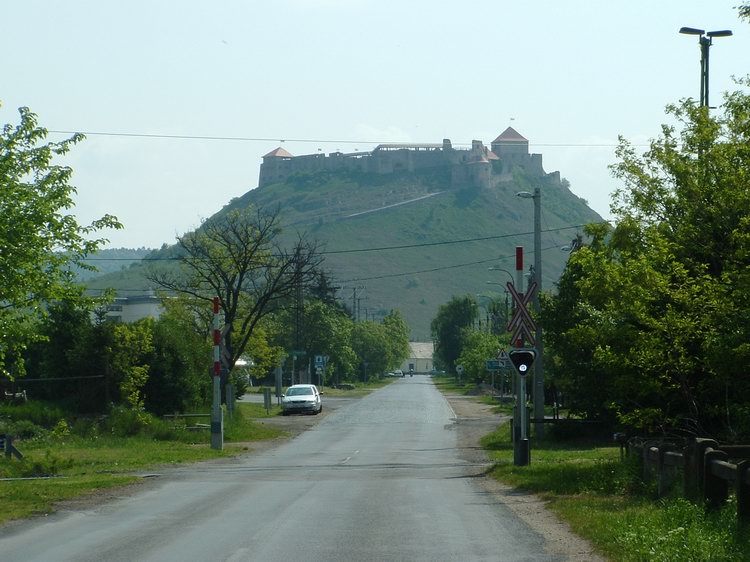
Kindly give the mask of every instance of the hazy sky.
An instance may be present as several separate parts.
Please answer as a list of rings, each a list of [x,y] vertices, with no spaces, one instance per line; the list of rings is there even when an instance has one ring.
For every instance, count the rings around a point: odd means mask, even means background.
[[[566,0],[507,1],[387,0],[103,1],[3,0],[0,45],[0,123],[18,123],[17,107],[29,106],[48,130],[205,137],[231,137],[256,140],[179,139],[89,134],[65,161],[75,169],[74,183],[78,188],[76,213],[82,223],[112,212],[126,225],[123,231],[108,233],[111,247],[157,247],[192,229],[230,200],[256,187],[261,156],[281,144],[293,154],[371,149],[379,142],[438,142],[448,137],[457,145],[477,138],[488,144],[510,124],[531,141],[531,151],[542,153],[546,171],[559,170],[571,183],[571,189],[607,218],[614,181],[608,172],[618,134],[640,145],[658,134],[666,104],[699,95],[699,47],[697,37],[677,34],[680,26],[734,30],[734,37],[715,39],[710,56],[711,104],[721,103],[721,92],[735,88],[730,77],[750,74],[750,24],[738,20],[735,7],[741,0]]]

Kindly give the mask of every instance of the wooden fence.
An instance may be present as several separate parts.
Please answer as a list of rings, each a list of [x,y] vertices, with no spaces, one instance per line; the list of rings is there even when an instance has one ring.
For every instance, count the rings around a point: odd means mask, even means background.
[[[616,435],[623,451],[630,455],[637,455],[641,459],[644,481],[656,477],[658,497],[664,496],[673,488],[676,481],[681,477],[684,496],[692,501],[703,502],[710,509],[717,509],[725,503],[732,489],[736,495],[738,520],[743,523],[750,523],[750,446],[742,445],[720,445],[713,439],[696,438],[685,444],[637,439],[624,440],[623,436]]]

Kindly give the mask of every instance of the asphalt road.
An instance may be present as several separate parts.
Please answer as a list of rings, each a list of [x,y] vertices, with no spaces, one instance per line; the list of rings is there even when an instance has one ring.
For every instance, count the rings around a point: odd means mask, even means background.
[[[544,553],[544,540],[501,503],[471,482],[485,467],[462,461],[457,454],[452,409],[427,376],[402,379],[360,400],[350,400],[306,432],[274,449],[225,463],[185,467],[162,475],[160,484],[140,493],[88,510],[64,512],[7,528],[0,539],[1,561],[109,561],[130,560],[168,562],[237,560],[278,561],[391,561],[558,560]]]

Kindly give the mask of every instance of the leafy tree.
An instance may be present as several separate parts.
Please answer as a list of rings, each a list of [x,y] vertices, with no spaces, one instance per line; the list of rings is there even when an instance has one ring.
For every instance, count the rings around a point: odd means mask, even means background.
[[[390,344],[385,326],[375,322],[367,321],[354,324],[351,337],[352,347],[357,355],[361,369],[363,381],[379,377],[382,373],[388,369],[390,361]]]
[[[110,355],[112,371],[115,379],[118,383],[121,397],[124,403],[133,410],[142,411],[145,406],[145,399],[144,390],[149,376],[149,366],[147,362],[153,352],[153,319],[147,318],[131,324],[115,324],[113,332],[114,337]]]
[[[689,423],[696,431],[734,436],[750,432],[750,424],[743,422],[749,410],[750,328],[747,321],[750,311],[750,238],[747,233],[750,222],[750,126],[750,95],[740,91],[726,95],[722,113],[715,116],[689,100],[667,109],[677,124],[662,127],[661,135],[644,155],[622,140],[617,152],[619,161],[612,170],[623,186],[616,193],[612,208],[619,221],[611,232],[590,230],[593,242],[572,254],[557,297],[545,300],[543,315],[546,336],[554,355],[550,368],[555,381],[566,390],[574,406],[590,415],[617,415],[621,421],[649,428]]]
[[[396,310],[391,310],[383,319],[382,324],[385,332],[387,343],[387,364],[384,370],[397,368],[403,361],[409,357],[409,338],[410,330],[400,311]]]
[[[487,332],[470,329],[464,329],[461,339],[461,353],[458,359],[458,363],[464,367],[464,375],[467,379],[479,384],[484,381],[487,375],[486,366],[486,360],[496,358],[500,344],[498,337]]]
[[[315,355],[327,355],[329,358],[326,369],[326,376],[335,376],[338,380],[350,378],[355,372],[357,361],[357,357],[352,347],[352,335],[353,323],[346,313],[337,306],[328,306],[321,301],[313,301],[305,305],[303,339],[303,345],[308,357]]]
[[[170,271],[152,270],[148,277],[165,289],[189,296],[209,306],[214,296],[218,296],[224,322],[221,359],[223,367],[230,373],[237,361],[246,351],[255,331],[265,317],[279,309],[281,304],[291,296],[299,286],[304,285],[318,269],[321,259],[318,255],[316,245],[300,235],[290,249],[281,246],[279,237],[281,230],[278,210],[270,212],[245,208],[233,211],[205,222],[197,231],[178,238],[178,245],[183,254],[181,262],[182,270],[178,275]]]
[[[72,169],[55,163],[84,137],[79,134],[60,142],[46,142],[47,130],[38,126],[36,116],[27,108],[19,108],[20,123],[15,126],[6,123],[0,133],[0,304],[0,370],[5,375],[23,374],[21,354],[29,342],[37,338],[36,321],[44,314],[46,302],[80,299],[81,289],[74,284],[73,266],[92,269],[82,260],[107,240],[89,238],[102,228],[122,228],[114,216],[106,215],[87,226],[80,226],[70,211],[74,207],[73,196],[77,190],[70,184]]]
[[[190,309],[170,301],[175,299],[169,299],[164,313],[153,324],[153,354],[148,360],[149,369],[148,378],[143,388],[145,396],[145,406],[148,411],[158,414],[174,412],[183,412],[192,407],[210,402],[211,392],[211,382],[210,367],[211,347],[207,335],[194,329],[195,319]]]
[[[461,297],[454,297],[447,303],[439,307],[436,317],[432,320],[431,327],[432,335],[435,342],[435,356],[442,366],[451,369],[455,367],[456,361],[461,353],[461,338],[463,329],[472,327],[478,315],[478,307],[475,299],[471,294]]]

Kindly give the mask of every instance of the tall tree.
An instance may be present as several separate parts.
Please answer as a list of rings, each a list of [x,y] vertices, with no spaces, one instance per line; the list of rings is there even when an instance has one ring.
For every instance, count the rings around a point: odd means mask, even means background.
[[[703,432],[726,436],[750,435],[750,423],[745,422],[750,390],[750,324],[746,321],[750,314],[750,151],[750,95],[740,90],[726,95],[721,113],[713,114],[689,100],[667,109],[677,125],[666,126],[643,155],[623,140],[617,152],[620,161],[612,168],[622,187],[616,192],[612,209],[619,221],[612,232],[595,232],[591,246],[574,252],[560,284],[558,297],[546,301],[543,322],[554,358],[550,365],[555,379],[568,389],[578,407],[590,414],[616,413],[620,420],[646,427],[689,423]]]
[[[471,294],[460,297],[454,297],[447,303],[439,307],[436,317],[432,320],[431,327],[432,335],[435,342],[435,355],[442,365],[449,369],[453,369],[461,352],[462,329],[472,327],[478,315],[478,307],[475,299]]]
[[[322,260],[317,251],[317,245],[300,234],[289,249],[282,245],[279,211],[244,208],[204,222],[198,230],[178,238],[178,246],[182,253],[181,271],[153,270],[147,276],[165,289],[190,296],[204,303],[207,311],[214,296],[218,296],[224,322],[221,359],[223,367],[230,372],[237,361],[245,352],[256,329],[264,318],[276,310],[313,276]]]
[[[74,284],[73,266],[91,269],[83,260],[107,241],[102,238],[91,238],[102,228],[122,228],[115,217],[107,215],[87,226],[79,225],[71,211],[76,190],[71,184],[72,169],[57,162],[85,137],[79,134],[59,142],[46,142],[47,130],[38,126],[36,116],[27,108],[19,108],[20,124],[5,124],[0,134],[0,371],[8,375],[14,366],[17,373],[22,371],[21,352],[36,335],[34,320],[44,314],[44,304],[58,300],[80,298],[82,290]]]

